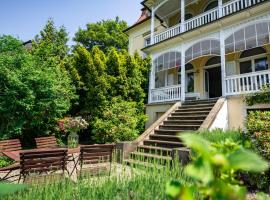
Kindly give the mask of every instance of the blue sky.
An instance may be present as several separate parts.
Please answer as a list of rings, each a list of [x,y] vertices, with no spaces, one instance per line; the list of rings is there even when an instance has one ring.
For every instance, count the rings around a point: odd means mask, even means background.
[[[0,25],[0,34],[9,34],[19,38],[24,41],[30,40],[40,31],[45,24],[48,18],[53,18],[57,26],[64,25],[67,29],[71,38],[78,29],[79,27],[84,28],[87,23],[92,22],[96,22],[102,19],[112,19],[117,16],[127,21],[130,26],[137,20],[140,15],[141,4],[140,4],[141,0],[1,0]]]

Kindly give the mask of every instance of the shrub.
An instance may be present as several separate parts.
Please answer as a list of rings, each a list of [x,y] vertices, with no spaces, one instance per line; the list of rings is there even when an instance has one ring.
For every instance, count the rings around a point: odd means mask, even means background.
[[[255,104],[266,103],[270,103],[270,85],[267,85],[263,86],[259,92],[249,95],[246,96],[245,100],[248,105],[251,106]]]
[[[248,134],[251,140],[252,146],[253,149],[261,155],[267,159],[270,160],[270,111],[250,111],[248,117],[247,122],[247,126]],[[251,186],[265,191],[270,191],[269,184],[270,186],[270,170],[268,170],[268,171],[260,175],[256,174],[250,174],[249,183]]]
[[[112,100],[103,110],[102,116],[94,119],[93,126],[93,137],[97,142],[102,143],[110,143],[122,141],[129,141],[134,139],[138,136],[139,132],[138,127],[140,125],[141,121],[145,121],[146,119],[145,115],[141,114],[140,113],[137,108],[137,104],[134,102],[127,102],[120,99],[122,98],[113,98]]]

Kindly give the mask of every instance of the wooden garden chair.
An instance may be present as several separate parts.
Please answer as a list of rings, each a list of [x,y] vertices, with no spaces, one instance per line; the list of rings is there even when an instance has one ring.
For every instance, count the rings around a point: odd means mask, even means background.
[[[67,159],[67,149],[52,149],[50,150],[34,150],[20,153],[20,177],[23,181],[28,183],[43,182],[49,178],[49,180],[56,180],[58,179],[60,175],[60,180],[64,177],[64,173],[66,169]]]
[[[111,169],[112,159],[113,153],[115,146],[114,144],[105,144],[103,145],[84,145],[80,147],[80,176],[84,171],[88,171],[92,174],[97,174],[105,170],[108,170],[108,163],[109,165],[109,173],[111,173]]]
[[[37,148],[40,149],[50,149],[59,148],[59,147],[56,140],[55,136],[50,136],[46,137],[43,137],[35,138]]]
[[[6,167],[0,168],[0,181],[6,181],[11,180],[13,183],[13,181],[17,181],[17,178],[19,178],[18,174],[13,174],[14,171],[19,169],[20,167],[19,163],[17,162],[14,163]],[[19,139],[13,139],[11,140],[6,140],[0,141],[0,157],[2,156],[6,156],[4,154],[4,152],[13,152],[22,150],[22,148],[21,143]]]

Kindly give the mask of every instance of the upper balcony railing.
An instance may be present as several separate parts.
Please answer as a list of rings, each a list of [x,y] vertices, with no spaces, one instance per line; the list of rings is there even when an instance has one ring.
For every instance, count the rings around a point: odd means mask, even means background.
[[[201,26],[205,25],[218,19],[232,14],[242,10],[249,7],[265,1],[268,1],[266,0],[233,0],[226,3],[222,5],[221,13],[218,12],[220,12],[219,8],[216,8],[203,13],[186,21],[184,25],[185,29],[184,31],[180,24],[178,24],[174,26],[169,28],[162,32],[155,35],[154,38],[154,44],[155,44],[178,35],[184,32],[186,32]]]

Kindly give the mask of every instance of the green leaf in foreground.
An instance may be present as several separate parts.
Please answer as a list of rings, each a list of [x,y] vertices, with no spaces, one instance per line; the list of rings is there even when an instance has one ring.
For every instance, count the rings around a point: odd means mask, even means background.
[[[268,163],[265,161],[260,157],[254,153],[250,151],[242,149],[241,149],[237,151],[236,151],[229,155],[228,160],[232,169],[239,170],[247,171],[252,172],[262,172],[268,169],[269,167]]]

